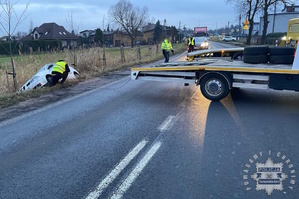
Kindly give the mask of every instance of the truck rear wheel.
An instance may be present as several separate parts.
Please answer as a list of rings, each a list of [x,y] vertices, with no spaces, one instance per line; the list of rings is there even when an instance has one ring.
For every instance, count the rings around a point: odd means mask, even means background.
[[[227,80],[222,76],[219,74],[209,74],[205,76],[204,76],[200,82],[200,88],[202,93],[207,99],[215,101],[218,101],[224,98],[228,95],[229,91],[229,88]]]

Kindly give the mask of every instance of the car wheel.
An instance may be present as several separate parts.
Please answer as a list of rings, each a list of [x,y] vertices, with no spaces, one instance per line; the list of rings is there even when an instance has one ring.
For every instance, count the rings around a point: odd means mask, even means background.
[[[46,75],[47,82],[46,86],[51,86],[49,87],[53,86],[53,79],[51,78],[53,78],[51,74],[47,74],[49,75]]]
[[[224,98],[228,95],[229,91],[229,88],[228,83],[224,77],[219,74],[209,74],[205,76],[204,76],[200,82],[200,88],[203,95],[208,99],[214,101],[218,101]]]

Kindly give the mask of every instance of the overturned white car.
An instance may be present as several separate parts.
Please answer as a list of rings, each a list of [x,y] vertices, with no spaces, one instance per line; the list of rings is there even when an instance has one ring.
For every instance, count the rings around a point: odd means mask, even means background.
[[[46,76],[52,73],[52,69],[55,64],[56,63],[50,63],[45,65],[38,71],[38,72],[21,87],[19,91],[22,92],[22,91],[26,91],[32,89],[36,89],[36,88],[45,86],[47,83],[47,81]],[[69,66],[70,70],[67,79],[73,79],[77,77],[75,76],[79,76],[79,72],[76,70],[71,66]]]

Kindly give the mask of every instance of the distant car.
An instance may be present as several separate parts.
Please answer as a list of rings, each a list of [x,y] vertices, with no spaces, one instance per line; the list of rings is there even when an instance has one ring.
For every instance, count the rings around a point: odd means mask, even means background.
[[[44,86],[47,84],[46,75],[47,75],[52,73],[52,69],[55,64],[56,63],[50,63],[45,65],[38,71],[38,72],[21,87],[20,92],[25,91],[32,89],[36,89],[36,88]],[[67,79],[73,79],[77,77],[75,76],[79,76],[79,72],[76,70],[71,66],[69,66],[70,70]]]
[[[236,41],[236,38],[231,36],[226,36],[221,40],[226,42],[227,41]]]
[[[194,37],[195,47],[194,45],[194,50],[208,49],[209,45],[209,44],[206,37]]]

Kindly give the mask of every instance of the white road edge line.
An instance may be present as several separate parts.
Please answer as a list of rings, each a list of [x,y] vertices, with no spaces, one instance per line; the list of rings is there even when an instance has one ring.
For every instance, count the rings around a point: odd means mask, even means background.
[[[123,194],[127,191],[136,179],[137,178],[148,163],[158,150],[162,144],[162,143],[163,142],[159,141],[155,143],[148,152],[142,159],[135,167],[131,173],[129,175],[121,184],[115,192],[110,198],[111,199],[118,199],[122,198]]]
[[[169,115],[171,116],[168,116],[166,120],[158,127],[158,130],[162,132],[166,130],[170,129],[170,128],[173,124],[175,116]]]
[[[133,149],[132,149],[126,157],[109,173],[100,183],[93,192],[92,192],[85,198],[88,199],[95,199],[99,197],[102,193],[104,190],[104,189],[108,187],[110,183],[114,182],[113,181],[121,172],[137,155],[145,146],[148,142],[148,141],[143,140]]]

